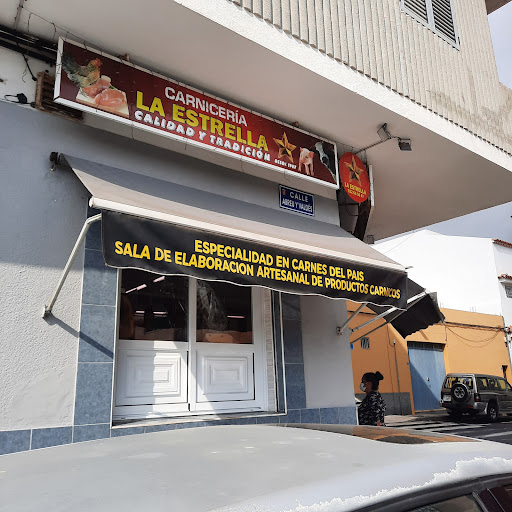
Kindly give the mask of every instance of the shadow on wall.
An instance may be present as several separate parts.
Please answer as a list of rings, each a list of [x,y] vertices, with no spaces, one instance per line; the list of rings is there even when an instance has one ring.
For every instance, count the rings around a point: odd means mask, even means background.
[[[73,328],[52,314],[53,315],[50,315],[44,319],[49,326],[56,326],[62,329],[72,335],[73,337],[78,338],[79,334],[78,331]]]

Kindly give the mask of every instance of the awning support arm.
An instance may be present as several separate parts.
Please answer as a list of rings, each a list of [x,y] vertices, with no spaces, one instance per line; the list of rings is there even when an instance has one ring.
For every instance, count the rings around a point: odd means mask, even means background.
[[[101,213],[88,218],[87,218],[75,243],[56,288],[49,304],[44,306],[42,317],[45,318],[51,314],[54,305],[61,290],[66,278],[75,259],[79,248],[85,237],[92,223],[93,223],[101,219]]]
[[[338,335],[342,335],[343,331],[347,326],[359,313],[367,304],[368,303],[362,303],[358,308],[357,310],[353,312],[353,314],[349,317],[347,319],[342,325],[337,328],[338,334]]]
[[[372,330],[360,336],[355,340],[350,343],[355,343],[361,339],[362,338],[376,331],[389,324],[389,321],[386,320],[384,323],[378,326]],[[410,305],[409,307],[411,307],[425,296],[428,293],[425,291],[420,294],[416,296],[409,299],[408,303],[412,301],[413,301]],[[395,317],[395,319],[397,318],[407,311],[408,310],[403,310]]]
[[[378,315],[372,319],[360,325],[353,329],[351,329],[351,333],[354,333],[362,328],[367,326],[384,317],[398,310],[400,308],[394,307],[389,309]],[[404,312],[417,302],[423,298],[428,292],[424,291],[419,294],[407,300],[407,308]]]

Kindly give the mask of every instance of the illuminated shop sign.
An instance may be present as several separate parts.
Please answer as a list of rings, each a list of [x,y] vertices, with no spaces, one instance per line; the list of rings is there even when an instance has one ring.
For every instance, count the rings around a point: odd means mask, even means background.
[[[55,101],[80,110],[112,119],[190,144],[224,153],[232,157],[291,174],[335,188],[339,187],[336,148],[334,143],[210,95],[101,52],[87,48],[76,42],[60,39],[59,44],[55,90]]]

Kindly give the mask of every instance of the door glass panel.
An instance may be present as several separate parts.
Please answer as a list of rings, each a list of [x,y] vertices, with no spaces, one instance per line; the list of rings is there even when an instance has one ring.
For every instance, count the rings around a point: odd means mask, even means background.
[[[491,391],[497,391],[498,389],[498,385],[496,379],[492,378],[489,378],[488,381],[488,390]]]
[[[472,496],[467,495],[446,500],[430,505],[413,509],[409,512],[481,512],[480,508],[477,504]]]
[[[481,377],[477,377],[477,382],[478,390],[481,391],[485,391],[488,389],[487,380],[486,378]]]
[[[239,286],[217,281],[211,282],[198,280],[197,285],[197,342],[244,344],[253,344],[252,321],[252,311],[251,288]]]
[[[508,484],[503,487],[506,492],[507,492],[510,497],[512,497],[512,484]]]
[[[122,271],[122,284],[119,339],[152,340],[187,342],[188,310],[188,278],[183,276],[162,276],[139,270],[126,269]]]
[[[508,389],[506,387],[506,382],[505,380],[500,378],[501,379],[497,379],[498,385],[500,390],[506,391],[504,390]]]

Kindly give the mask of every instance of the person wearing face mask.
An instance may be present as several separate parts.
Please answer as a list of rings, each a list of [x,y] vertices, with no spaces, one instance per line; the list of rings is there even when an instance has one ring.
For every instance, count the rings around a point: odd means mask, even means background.
[[[379,383],[383,379],[383,375],[378,371],[374,373],[370,372],[364,374],[360,386],[361,391],[365,392],[366,396],[358,407],[358,414],[359,424],[361,425],[384,426],[384,417],[386,406],[382,397],[378,391]]]

